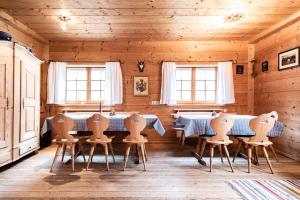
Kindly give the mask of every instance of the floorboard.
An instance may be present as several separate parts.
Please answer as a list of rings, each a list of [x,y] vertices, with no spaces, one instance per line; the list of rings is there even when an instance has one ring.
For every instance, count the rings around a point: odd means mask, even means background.
[[[71,166],[58,162],[55,166],[54,172],[50,173],[49,171],[55,151],[55,145],[41,150],[35,155],[28,156],[15,164],[0,170],[0,199],[56,199],[54,198],[66,199],[168,199],[240,199],[237,193],[232,190],[226,183],[226,181],[237,179],[300,179],[300,163],[284,157],[279,157],[280,161],[271,160],[276,174],[270,174],[269,169],[264,159],[260,158],[260,166],[254,166],[251,174],[247,174],[247,161],[238,157],[234,165],[235,173],[231,172],[227,162],[221,163],[220,158],[216,156],[213,161],[213,172],[209,173],[209,167],[200,165],[197,161],[191,154],[193,147],[189,146],[179,149],[176,145],[166,144],[152,144],[147,146],[148,156],[147,169],[144,173],[142,164],[136,165],[133,159],[129,159],[127,171],[122,171],[123,163],[123,153],[124,147],[119,144],[114,144],[116,154],[116,164],[112,164],[112,160],[110,157],[110,171],[106,171],[106,166],[104,163],[103,151],[99,148],[89,171],[84,170],[85,166],[82,157],[77,158],[75,166],[76,172],[71,172]],[[88,154],[89,147],[85,147],[86,154]],[[67,154],[65,161],[70,158]],[[208,157],[203,158],[208,162]]]

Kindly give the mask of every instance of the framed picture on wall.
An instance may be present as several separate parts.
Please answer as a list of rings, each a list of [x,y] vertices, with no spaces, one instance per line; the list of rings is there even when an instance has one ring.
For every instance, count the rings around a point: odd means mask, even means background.
[[[242,65],[236,65],[236,74],[243,74],[244,70],[244,66]]]
[[[278,71],[283,70],[291,68],[298,67],[299,65],[299,60],[300,54],[299,47],[296,48],[292,49],[291,49],[287,51],[282,52],[278,54]]]
[[[146,76],[136,76],[134,77],[133,86],[134,92],[134,96],[148,96],[149,94],[149,78]]]
[[[262,61],[262,72],[268,71],[268,61],[264,61],[263,63]]]

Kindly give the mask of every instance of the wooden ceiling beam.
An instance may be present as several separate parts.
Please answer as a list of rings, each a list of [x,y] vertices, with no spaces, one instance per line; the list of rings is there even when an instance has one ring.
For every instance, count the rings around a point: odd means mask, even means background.
[[[172,8],[168,9],[162,9],[158,8],[150,9],[138,9],[134,8],[126,9],[109,9],[81,8],[77,9],[76,8],[72,9],[64,9],[64,12],[71,16],[220,16],[227,12],[227,8],[204,8],[190,9],[192,8],[176,9]],[[61,15],[62,9],[58,8],[55,9],[51,8],[45,8],[41,9],[33,8],[24,8],[18,9],[14,8],[10,8],[6,11],[15,16],[37,16],[41,15],[46,16],[56,16]],[[298,7],[260,7],[258,8],[249,8],[245,11],[244,15],[259,15],[272,14],[276,13],[276,15],[288,15],[292,12],[297,12],[300,8]],[[254,12],[259,8],[260,12]]]
[[[43,37],[39,34],[34,31],[25,25],[21,22],[14,18],[4,11],[0,9],[0,20],[2,20],[9,24],[10,25],[14,28],[15,28],[20,31],[28,35],[37,40],[40,42],[44,43],[48,43],[48,40]]]
[[[14,0],[16,1],[8,0],[1,0],[0,7],[11,8],[25,8],[29,6],[40,9],[47,8],[67,9],[71,8],[84,8],[107,9],[131,9],[139,9],[143,8],[148,9],[161,8],[159,9],[180,8],[178,9],[189,8],[193,9],[202,8],[211,8],[216,7],[228,9],[232,2],[228,1],[210,0],[171,0],[158,1],[150,0],[100,0],[77,1],[73,0],[37,0]],[[239,0],[238,3],[246,7],[295,7],[300,6],[300,2],[296,0],[295,1],[277,0],[271,0],[251,1],[247,0]]]
[[[283,28],[291,24],[300,20],[300,11],[298,11],[298,12],[283,20],[267,29],[268,30],[263,31],[260,33],[256,35],[249,40],[249,43],[252,44],[256,43],[260,40]]]

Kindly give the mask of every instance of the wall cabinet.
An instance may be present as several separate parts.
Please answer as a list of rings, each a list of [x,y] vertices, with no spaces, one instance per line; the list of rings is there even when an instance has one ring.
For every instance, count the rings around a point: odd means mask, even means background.
[[[38,149],[39,147],[39,136],[40,90],[40,69],[41,61],[38,59],[25,48],[17,44],[10,42],[0,41],[0,77],[1,81],[0,86],[0,155],[0,166],[16,160]]]

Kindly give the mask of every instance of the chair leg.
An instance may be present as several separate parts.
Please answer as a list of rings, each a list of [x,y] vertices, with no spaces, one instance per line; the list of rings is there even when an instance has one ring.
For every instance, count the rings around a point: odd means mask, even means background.
[[[113,149],[112,144],[113,143],[108,143],[108,145],[110,149],[112,156],[114,164],[115,162],[115,158]]]
[[[252,152],[252,148],[249,144],[247,149],[248,155],[248,173],[251,173],[251,162]]]
[[[145,144],[143,144],[144,148],[143,146],[144,150],[145,160],[148,161],[148,157]]]
[[[233,161],[232,161],[234,164],[235,159],[237,156],[240,150],[242,143],[242,142],[240,139],[238,142],[237,148],[233,157]]]
[[[183,147],[185,143],[185,138],[184,131],[181,132],[182,135],[181,138],[182,136],[181,147]]]
[[[199,154],[200,149],[201,147],[202,141],[202,137],[199,136],[198,138],[198,142],[196,147],[196,151],[195,152]]]
[[[255,151],[254,150],[255,154],[255,157],[254,157],[257,164],[258,165],[259,165],[258,156],[259,155],[258,146],[256,146],[254,147]]]
[[[105,156],[106,161],[107,171],[109,171],[109,167],[108,158],[108,145],[106,144],[102,145],[104,146]]]
[[[218,145],[220,157],[222,163],[223,163],[223,159],[222,150],[222,145]]]
[[[277,162],[279,162],[279,160],[276,153],[274,148],[273,145],[271,145],[269,146],[271,150],[273,155]]]
[[[211,144],[210,147],[210,173],[212,170],[212,161],[214,154],[214,145]]]
[[[144,144],[143,144],[139,147],[141,147],[142,161],[143,161],[144,171],[146,171],[146,166],[145,161],[146,163],[145,156],[145,151]]]
[[[273,170],[271,163],[269,159],[269,157],[265,146],[262,147],[264,154],[264,155],[268,164],[272,174],[274,173]]]
[[[85,164],[86,162],[86,157],[85,159],[84,149],[82,144],[79,140],[78,146],[79,144],[79,149],[83,157],[84,161]]]
[[[63,162],[66,150],[67,145],[65,144],[62,145],[63,149],[61,162]]]
[[[51,173],[53,170],[53,168],[56,161],[58,155],[61,149],[61,146],[63,145],[59,144],[56,151],[55,156],[52,163],[50,171]]]
[[[74,173],[75,169],[75,165],[74,167],[75,163],[75,145],[77,144],[73,144],[72,143],[71,148],[72,154],[71,152],[72,160],[72,170]]]
[[[180,135],[178,143],[178,146],[180,146],[182,142],[182,134],[180,130]],[[176,130],[176,136],[177,134],[178,130],[177,132]]]
[[[140,156],[138,146],[138,144],[133,145],[135,146],[135,150],[137,159],[137,163],[139,163]]]
[[[201,151],[199,155],[200,158],[202,159],[206,145],[206,140],[204,139],[201,146]]]
[[[125,171],[126,166],[127,164],[128,158],[130,151],[131,145],[129,144],[127,144],[127,146],[125,154],[124,166],[123,170]]]
[[[229,164],[232,171],[233,173],[234,171],[234,170],[230,160],[230,156],[226,145],[224,145],[224,148],[227,159]]]
[[[89,167],[89,166],[92,161],[93,156],[95,147],[96,147],[96,144],[92,144],[90,151],[89,158],[86,168],[87,171]]]

